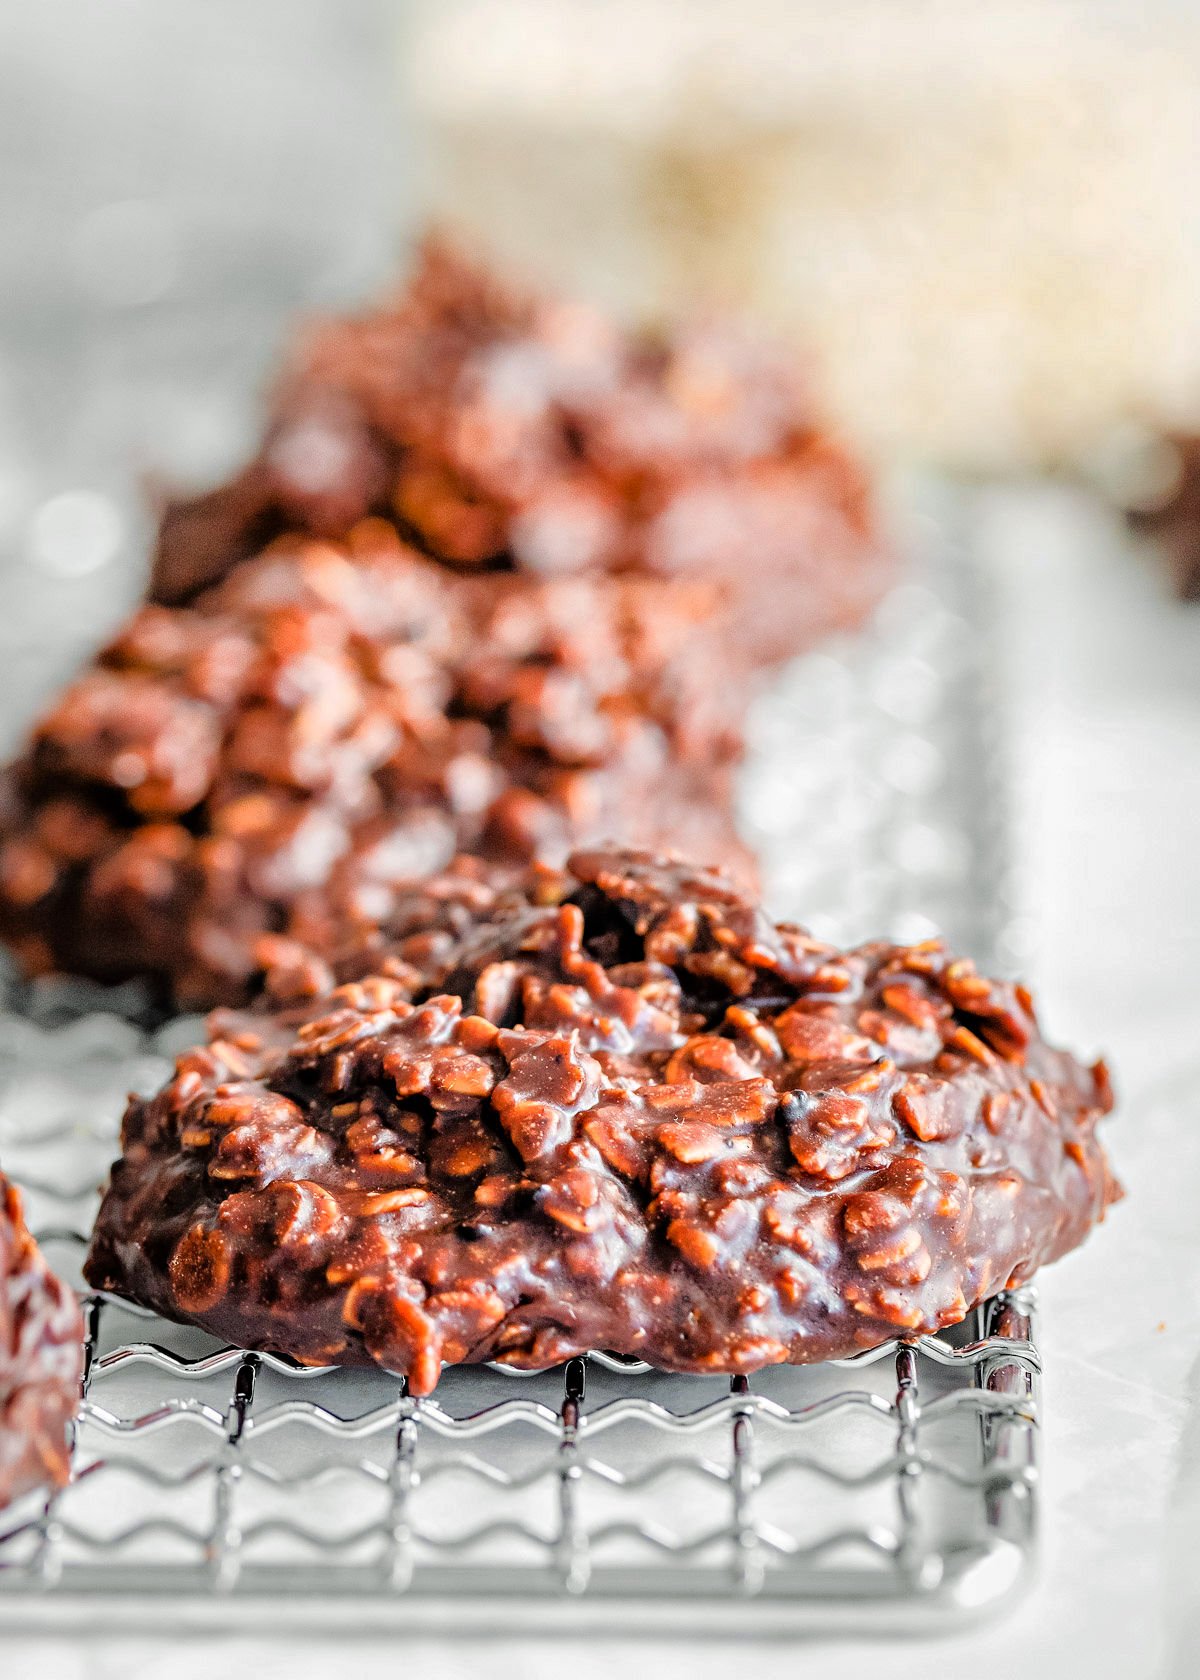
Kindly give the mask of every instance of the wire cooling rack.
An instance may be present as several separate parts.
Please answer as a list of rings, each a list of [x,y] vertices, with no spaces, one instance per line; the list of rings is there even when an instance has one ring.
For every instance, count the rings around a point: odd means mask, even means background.
[[[1036,1539],[1037,1354],[1032,1293],[1001,1294],[951,1333],[892,1343],[849,1362],[727,1379],[666,1375],[600,1352],[537,1376],[492,1368],[447,1371],[434,1397],[417,1399],[386,1373],[302,1370],[86,1294],[86,1384],[68,1489],[0,1513],[0,1625],[134,1625],[503,1628],[706,1628],[745,1632],[943,1626],[1000,1604],[1029,1571]],[[766,862],[769,902],[839,939],[883,931],[918,938],[940,925],[959,946],[1003,967],[1016,952],[1004,870],[1002,787],[993,723],[986,589],[943,504],[919,525],[920,567],[884,606],[873,631],[796,664],[759,708],[744,793],[747,825]],[[153,1088],[196,1023],[139,1026],[136,995],[42,985],[12,992],[0,1025],[0,1160],[25,1189],[31,1220],[56,1267],[76,1277],[100,1182],[112,1157],[125,1090]]]

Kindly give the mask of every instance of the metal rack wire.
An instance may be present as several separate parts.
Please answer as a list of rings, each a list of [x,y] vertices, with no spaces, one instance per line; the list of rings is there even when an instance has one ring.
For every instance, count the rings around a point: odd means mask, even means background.
[[[822,1372],[779,1371],[725,1383],[662,1376],[602,1353],[518,1385],[506,1369],[454,1373],[453,1394],[417,1400],[383,1375],[346,1383],[344,1373],[299,1373],[280,1360],[223,1346],[196,1353],[156,1338],[188,1334],[155,1325],[137,1339],[128,1309],[89,1297],[87,1372],[72,1487],[11,1518],[0,1538],[0,1616],[38,1622],[193,1616],[221,1625],[264,1617],[372,1624],[506,1625],[595,1615],[623,1626],[684,1616],[712,1627],[747,1625],[742,1605],[756,1601],[755,1627],[871,1620],[909,1625],[985,1608],[1011,1591],[1030,1561],[1034,1532],[1037,1353],[1032,1338],[1032,1302],[1026,1293],[989,1302],[970,1340],[930,1337],[894,1344]],[[132,1374],[155,1376],[148,1404]],[[271,1455],[272,1437],[291,1450]]]
[[[1037,1355],[1032,1291],[1001,1294],[952,1333],[893,1342],[848,1362],[726,1379],[670,1376],[599,1351],[554,1372],[522,1376],[501,1367],[448,1371],[433,1398],[416,1398],[383,1372],[312,1371],[226,1345],[98,1296],[85,1296],[88,1359],[69,1488],[0,1514],[0,1624],[315,1625],[340,1628],[683,1627],[755,1631],[944,1625],[999,1604],[1028,1572],[1036,1544]],[[878,635],[821,653],[788,676],[764,720],[762,764],[802,802],[819,782],[838,816],[826,839],[755,805],[753,763],[747,801],[779,903],[845,938],[931,915],[986,960],[1002,951],[1007,899],[997,836],[999,795],[980,578],[950,537],[944,510],[925,532],[925,577],[907,586]],[[97,1185],[114,1150],[122,1087],[156,1084],[172,1049],[190,1038],[186,1022],[147,1032],[130,1014],[130,997],[39,989],[0,1018],[0,1156],[26,1191],[35,1228],[63,1273],[77,1272]]]

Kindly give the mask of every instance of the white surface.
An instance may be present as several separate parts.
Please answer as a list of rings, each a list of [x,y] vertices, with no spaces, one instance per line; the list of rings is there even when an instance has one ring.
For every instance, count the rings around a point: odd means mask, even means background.
[[[1051,1033],[1083,1049],[1104,1047],[1115,1069],[1121,1108],[1109,1136],[1129,1195],[1088,1247],[1043,1276],[1043,1344],[1047,1355],[1043,1572],[1034,1591],[1000,1622],[935,1643],[822,1645],[548,1640],[329,1644],[316,1640],[102,1641],[85,1651],[77,1641],[8,1639],[0,1648],[0,1675],[11,1680],[144,1680],[242,1673],[267,1679],[353,1672],[358,1680],[397,1675],[567,1676],[580,1680],[621,1671],[703,1680],[738,1666],[756,1675],[970,1676],[1185,1676],[1196,1672],[1185,1629],[1200,1630],[1200,1584],[1191,1551],[1200,1535],[1200,845],[1200,611],[1170,603],[1151,570],[1133,561],[1108,520],[1066,492],[1048,490],[988,497],[987,537],[1000,557],[1011,671],[1022,694],[1016,709],[1020,841],[1027,912],[1038,934],[1030,965]]]

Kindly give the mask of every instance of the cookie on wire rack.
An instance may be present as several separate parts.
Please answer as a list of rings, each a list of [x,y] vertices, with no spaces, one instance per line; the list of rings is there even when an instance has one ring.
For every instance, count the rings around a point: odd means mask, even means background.
[[[70,1469],[68,1426],[78,1410],[83,1358],[83,1325],[76,1295],[49,1268],[26,1225],[19,1191],[0,1173],[0,1507],[39,1487],[66,1483]]]
[[[647,575],[713,583],[724,596],[727,643],[752,668],[794,656],[830,631],[858,624],[895,576],[895,561],[879,531],[870,476],[855,452],[824,426],[793,349],[759,339],[727,322],[678,320],[655,332],[629,332],[584,303],[537,292],[433,236],[420,247],[408,281],[394,296],[360,315],[314,320],[296,338],[276,389],[265,439],[255,459],[227,486],[165,508],[155,561],[151,593],[167,603],[186,599],[282,530],[338,537],[367,515],[384,518],[441,565],[468,572],[510,571],[526,577]]]
[[[639,851],[577,852],[564,873],[538,872],[524,888],[473,895],[460,877],[418,894],[365,956],[371,971],[323,993],[321,969],[288,952],[277,1009],[213,1017],[209,1042],[181,1056],[172,1080],[152,1098],[133,1100],[85,1269],[89,1282],[245,1345],[315,1365],[377,1363],[427,1394],[445,1363],[493,1360],[536,1369],[600,1347],[679,1371],[738,1372],[849,1355],[898,1335],[937,1331],[1079,1243],[1118,1192],[1095,1128],[1113,1102],[1107,1073],[1045,1043],[1024,990],[985,978],[938,943],[839,950],[768,918],[727,876]]]

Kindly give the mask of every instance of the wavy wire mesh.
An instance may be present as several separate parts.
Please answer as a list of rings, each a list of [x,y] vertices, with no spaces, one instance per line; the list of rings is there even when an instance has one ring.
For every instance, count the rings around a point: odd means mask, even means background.
[[[895,1343],[849,1362],[728,1379],[672,1376],[599,1352],[553,1372],[524,1377],[498,1367],[448,1371],[433,1398],[415,1399],[385,1373],[303,1371],[94,1296],[84,1296],[89,1351],[71,1486],[48,1500],[30,1500],[0,1517],[0,1618],[61,1627],[71,1619],[247,1624],[632,1627],[829,1628],[945,1622],[999,1603],[1027,1571],[1035,1540],[1037,1356],[1031,1291],[998,1296],[954,1332]],[[832,936],[851,939],[882,930],[919,938],[938,925],[962,947],[1003,966],[1008,925],[985,583],[953,532],[954,502],[919,524],[920,569],[886,602],[872,631],[797,663],[758,708],[743,795],[748,827],[765,857],[769,902]],[[127,1088],[152,1088],[195,1024],[139,1027],[136,994],[41,984],[12,992],[0,1025],[0,1156],[26,1192],[31,1219],[55,1264],[75,1277]]]

